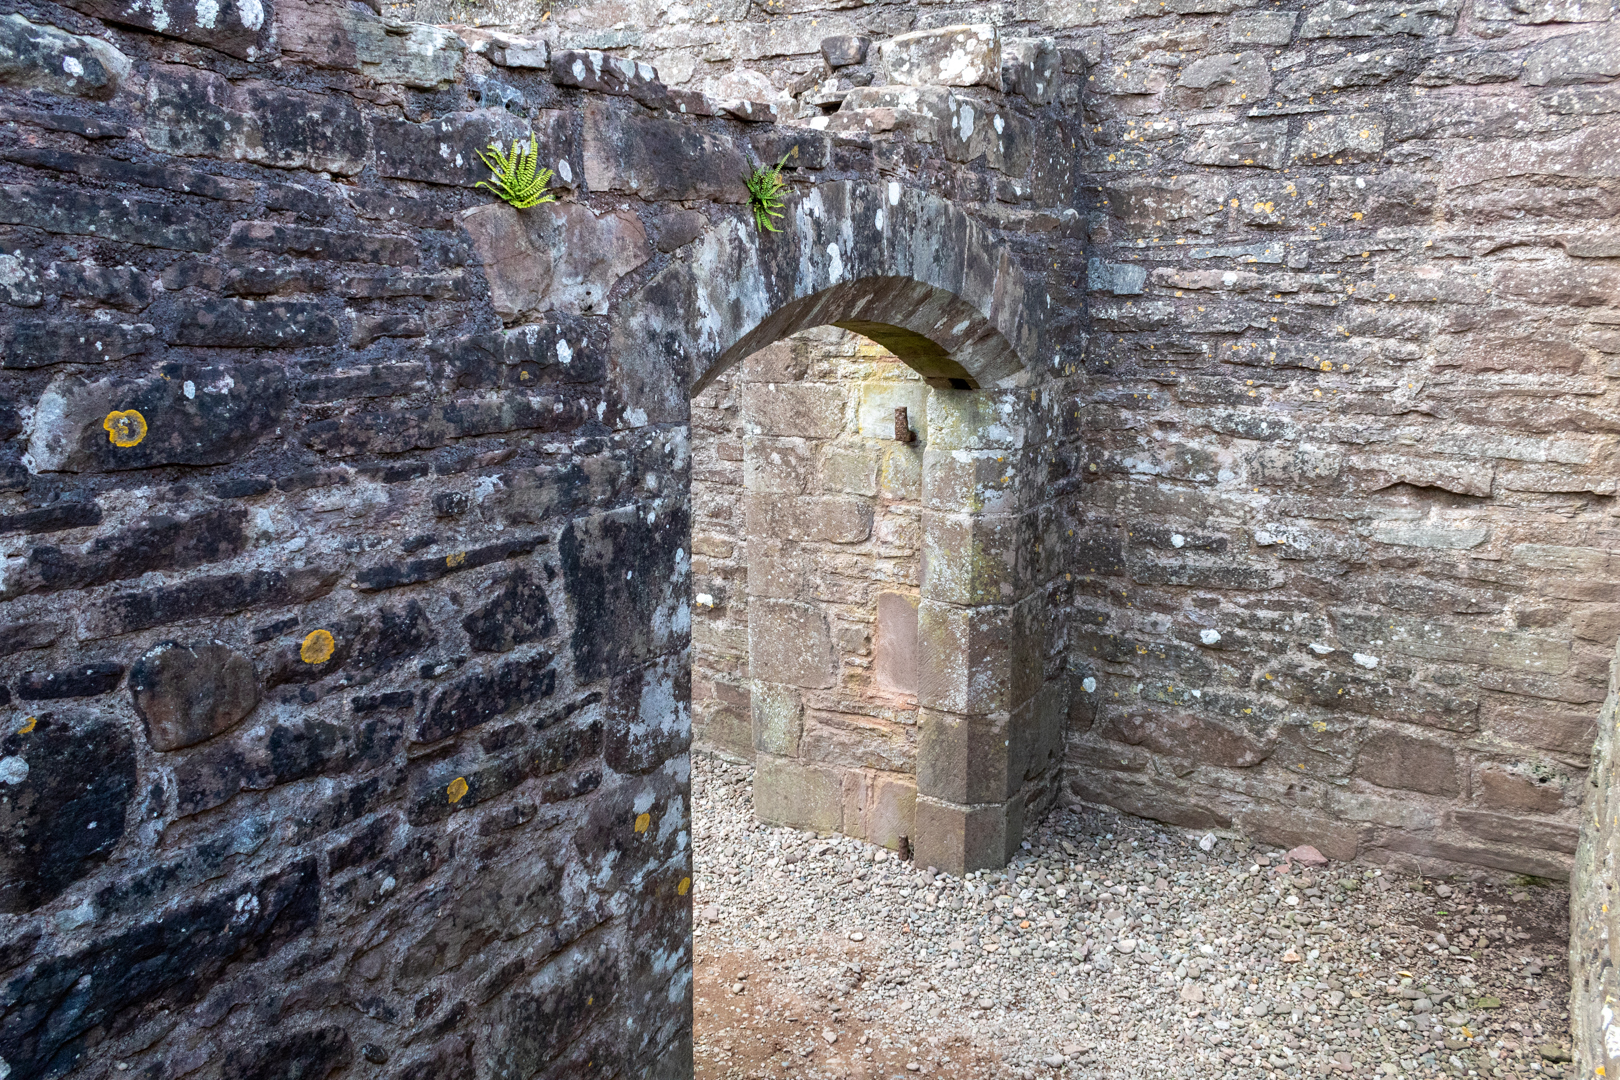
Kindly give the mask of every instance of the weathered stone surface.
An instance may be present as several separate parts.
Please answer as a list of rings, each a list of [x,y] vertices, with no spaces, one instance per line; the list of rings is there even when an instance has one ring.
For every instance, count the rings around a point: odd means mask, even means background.
[[[131,69],[131,61],[112,45],[96,38],[74,35],[48,25],[35,25],[18,13],[0,17],[0,85],[47,90],[56,93],[101,100],[113,98]]]
[[[573,519],[564,530],[557,546],[573,621],[570,645],[577,677],[600,678],[658,653],[669,645],[671,632],[684,632],[691,615],[684,599],[686,567],[680,563],[681,550],[689,543],[689,517],[680,508],[649,514],[630,508]]]
[[[737,202],[747,198],[744,184],[750,164],[734,142],[677,121],[646,116],[627,104],[593,99],[586,104],[584,120],[584,169],[586,186],[593,191],[631,192],[649,200],[711,199],[717,202]]]
[[[0,222],[37,228],[47,232],[79,236],[93,236],[136,245],[190,251],[206,251],[213,247],[212,228],[206,217],[191,208],[127,196],[22,183],[0,186]]]
[[[10,769],[0,792],[0,821],[4,826],[0,848],[4,874],[0,882],[0,910],[12,915],[30,911],[51,900],[104,863],[123,835],[129,803],[136,791],[135,748],[125,726],[115,721],[57,713],[36,719],[30,731],[8,734],[0,743],[5,758],[23,763]],[[6,1025],[0,1025],[0,1040],[6,1033]]]
[[[159,587],[148,591],[120,593],[78,618],[78,633],[82,639],[97,639],[187,620],[226,615],[258,606],[295,604],[326,594],[338,580],[336,572],[308,569],[289,572],[257,571],[194,578],[182,584]]]
[[[124,675],[124,665],[115,661],[102,661],[83,664],[61,672],[30,672],[21,676],[16,685],[17,697],[23,701],[57,700],[95,696],[111,692],[117,688]]]
[[[545,204],[521,211],[499,202],[467,210],[460,219],[471,234],[489,284],[493,308],[508,322],[554,310],[574,315],[607,313],[609,295],[618,280],[647,261],[652,255],[643,226],[634,214],[622,211],[599,215],[579,202]]]
[[[1524,63],[1524,81],[1531,86],[1556,86],[1607,81],[1620,73],[1620,27],[1610,24],[1577,34],[1555,37],[1541,43],[1529,51]]]
[[[892,81],[915,86],[942,85],[962,87],[980,85],[1001,89],[1002,56],[1000,38],[995,28],[988,24],[952,26],[903,34],[879,43],[878,62],[887,72]]]
[[[1343,0],[1328,0],[1308,11],[1299,32],[1301,39],[1375,36],[1389,34],[1424,36],[1448,35],[1454,31],[1461,5],[1457,0],[1424,0],[1416,4],[1406,4],[1379,2],[1360,4]]]
[[[1363,743],[1357,755],[1355,775],[1381,787],[1415,791],[1438,795],[1455,795],[1459,790],[1456,755],[1452,749],[1440,742],[1414,738],[1397,733],[1383,733],[1372,737]]]
[[[159,6],[124,0],[71,0],[68,6],[84,14],[116,24],[134,27],[209,47],[243,60],[266,60],[275,53],[272,5],[261,0],[168,0]]]
[[[1186,160],[1191,164],[1231,167],[1254,166],[1276,169],[1283,168],[1287,148],[1288,128],[1286,121],[1260,121],[1242,125],[1205,127],[1200,132],[1198,138],[1186,153]]]
[[[215,74],[188,68],[162,66],[155,68],[145,87],[148,106],[142,137],[152,149],[177,155],[242,160],[278,168],[323,170],[343,175],[355,174],[364,166],[368,147],[367,131],[358,109],[331,95],[315,95],[252,82],[234,84]]]
[[[258,701],[258,679],[251,659],[217,642],[190,647],[168,641],[143,654],[130,671],[129,684],[136,710],[145,724],[149,742],[157,751],[173,751],[199,743],[230,729],[253,711]]]
[[[749,625],[750,651],[750,670],[754,677],[769,682],[809,688],[833,687],[837,678],[837,661],[825,615],[821,611],[801,603],[760,598],[752,601]]]
[[[110,536],[99,536],[81,548],[40,545],[28,549],[25,564],[0,587],[0,597],[10,597],[37,590],[50,591],[87,588],[140,575],[153,570],[178,571],[232,557],[247,548],[249,540],[245,527],[246,511],[220,508],[183,518],[156,515],[131,523]]]
[[[90,382],[66,375],[55,378],[36,405],[36,421],[29,445],[37,470],[73,472],[148,468],[160,464],[211,464],[230,460],[274,430],[291,395],[282,369],[268,364],[201,365],[167,364],[150,377],[116,376]],[[298,309],[289,320],[255,327],[248,317],[260,310],[270,315],[287,310],[279,305],[246,307],[220,302],[210,310],[231,320],[221,331],[239,328],[242,334],[290,334],[315,322]],[[114,442],[109,414],[138,412],[144,427],[136,441],[130,441],[134,428]]]
[[[659,80],[657,71],[649,64],[606,54],[596,50],[564,50],[556,51],[550,60],[551,80],[559,86],[573,87],[632,98],[651,108],[658,108],[668,100],[668,91]]]
[[[829,67],[834,69],[860,64],[866,60],[871,43],[870,38],[851,34],[842,34],[824,38],[820,45],[821,54]]]
[[[509,652],[518,645],[551,637],[556,628],[543,583],[535,578],[527,568],[521,567],[505,578],[498,592],[483,606],[463,619],[462,626],[475,650],[487,652]]]
[[[556,670],[549,667],[550,654],[542,653],[534,657],[500,663],[484,671],[476,671],[459,679],[439,693],[428,708],[413,737],[416,742],[434,742],[466,729],[548,698],[555,692]]]

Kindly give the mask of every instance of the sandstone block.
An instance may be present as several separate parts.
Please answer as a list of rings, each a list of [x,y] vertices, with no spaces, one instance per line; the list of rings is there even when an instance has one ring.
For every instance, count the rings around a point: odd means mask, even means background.
[[[782,495],[800,495],[808,491],[821,489],[814,482],[817,470],[813,444],[803,439],[760,436],[747,436],[744,440],[744,482],[746,491]],[[839,485],[833,484],[827,490],[843,490]],[[875,494],[875,489],[864,494]]]
[[[131,69],[131,62],[114,46],[96,38],[74,35],[49,25],[36,25],[18,13],[0,17],[0,85],[29,89],[41,89],[60,94],[103,100],[113,97]]]
[[[1015,38],[1002,40],[1001,80],[1003,92],[1020,94],[1037,106],[1048,104],[1057,97],[1060,88],[1061,70],[1061,58],[1055,39],[1044,37],[1040,38]]]
[[[846,396],[844,389],[838,385],[805,383],[795,384],[749,383],[743,387],[743,413],[750,425],[763,435],[821,439],[835,438],[843,432],[845,424]]]
[[[895,693],[915,695],[918,691],[922,659],[918,631],[917,598],[901,593],[885,592],[879,594],[877,601],[877,622],[873,646],[874,656],[873,673],[878,686]]]
[[[1379,2],[1360,4],[1344,0],[1330,0],[1309,10],[1300,31],[1301,39],[1377,36],[1396,33],[1430,38],[1454,33],[1461,6],[1460,0],[1422,0],[1414,4]]]
[[[1523,816],[1459,809],[1451,813],[1452,822],[1463,831],[1479,839],[1501,843],[1522,845],[1542,851],[1575,852],[1578,838],[1578,827],[1570,823]]]
[[[918,794],[914,809],[913,862],[918,865],[931,865],[947,873],[959,876],[973,870],[1003,866],[1016,852],[1024,830],[1024,804],[1020,795],[995,805],[966,807],[941,801]]]
[[[1260,102],[1273,85],[1267,58],[1259,53],[1229,53],[1201,57],[1183,68],[1167,98],[1178,107],[1195,108],[1214,108]]]
[[[1579,787],[1565,770],[1549,762],[1533,762],[1520,764],[1490,764],[1482,767],[1475,776],[1475,786],[1481,805],[1493,809],[1550,814],[1563,810],[1573,788],[1577,792]]]
[[[820,51],[828,66],[833,69],[855,65],[865,62],[871,42],[870,38],[853,34],[842,34],[828,37],[821,40]]]
[[[23,225],[58,234],[90,236],[144,246],[198,252],[210,250],[214,244],[210,219],[196,210],[133,196],[20,183],[0,185],[0,223]]]
[[[149,742],[157,751],[173,751],[205,741],[233,727],[253,711],[259,699],[258,681],[251,659],[217,642],[189,648],[169,641],[145,653],[131,669],[129,683],[135,707],[146,726]]]
[[[785,496],[751,493],[747,500],[747,520],[750,533],[759,537],[796,542],[821,541],[839,544],[854,544],[866,540],[872,533],[873,509],[870,500],[849,496]]]
[[[419,123],[385,117],[375,118],[373,125],[377,169],[380,175],[444,185],[472,187],[490,175],[476,155],[494,141],[509,151],[514,138],[526,144],[532,132],[537,144],[539,165],[553,169],[552,187],[572,189],[578,185],[584,167],[579,148],[571,137],[573,115],[565,110],[545,109],[532,124],[526,124],[504,109],[482,109],[453,113],[436,120]]]
[[[827,688],[837,683],[838,662],[826,616],[820,607],[806,603],[757,597],[751,601],[749,614],[750,674],[757,680],[809,688]]]
[[[920,794],[952,804],[999,803],[1017,792],[1023,780],[1023,768],[1013,765],[1013,718],[1007,713],[965,716],[925,707],[919,711],[916,783]]]
[[[809,765],[761,753],[756,755],[753,787],[755,816],[763,822],[826,832],[842,831],[843,825],[843,770]]]
[[[804,762],[860,770],[875,770],[912,774],[916,767],[916,749],[911,728],[855,713],[806,708],[799,744],[799,759]]]
[[[963,87],[981,85],[1001,89],[1001,44],[996,28],[988,24],[954,26],[901,34],[878,45],[879,64],[886,69],[892,81],[915,86],[935,85]]]
[[[1186,160],[1191,164],[1230,167],[1254,166],[1276,169],[1282,168],[1286,159],[1288,128],[1286,121],[1256,121],[1247,124],[1233,125],[1215,125],[1201,129],[1197,140],[1186,153]]]
[[[559,86],[574,87],[603,93],[630,97],[652,108],[658,108],[666,102],[668,94],[655,69],[646,63],[609,55],[592,50],[558,50],[551,60],[551,80]]]
[[[879,473],[886,459],[870,445],[853,444],[849,445],[834,442],[826,444],[820,456],[819,473],[820,490],[869,497],[877,496],[879,489]]]
[[[927,599],[964,606],[1011,604],[1023,598],[1034,583],[1035,520],[1029,515],[946,514],[926,509],[923,514],[922,590]]]
[[[68,6],[86,15],[119,25],[136,27],[168,37],[204,45],[239,59],[252,61],[269,59],[276,51],[271,4],[258,0],[169,0],[160,6],[111,0],[71,0]]]
[[[1607,81],[1620,73],[1620,27],[1613,23],[1587,29],[1577,34],[1559,36],[1544,41],[1530,50],[1524,63],[1524,81],[1531,86],[1558,86]]]
[[[869,770],[852,770],[844,775],[843,832],[861,838],[869,843],[895,850],[899,848],[902,837],[910,840],[915,837],[915,814],[916,786],[909,777]]]
[[[1376,115],[1343,115],[1308,118],[1290,145],[1290,159],[1294,162],[1331,162],[1335,164],[1382,160],[1385,140],[1383,117]]]
[[[1396,616],[1367,615],[1334,611],[1333,620],[1342,640],[1375,655],[1381,650],[1402,655],[1553,675],[1567,671],[1571,661],[1571,645],[1567,639],[1510,631],[1489,630],[1461,624]]]
[[[617,281],[653,256],[640,220],[629,211],[614,211],[600,215],[581,203],[569,201],[544,204],[520,211],[500,201],[473,208],[460,215],[483,265],[496,312],[508,323],[553,310],[571,315],[607,313],[609,293]]]
[[[918,699],[922,706],[959,715],[987,716],[1000,712],[1011,713],[1031,699],[1042,685],[1041,647],[1044,620],[1043,597],[1037,595],[1011,607],[960,607],[924,599],[919,603],[918,626],[920,654],[927,659],[920,673]]]
[[[1421,792],[1434,795],[1456,795],[1459,790],[1456,753],[1446,744],[1386,731],[1368,738],[1358,752],[1354,776],[1382,787]]]
[[[368,148],[367,130],[359,110],[339,96],[310,94],[254,82],[234,83],[214,73],[186,67],[155,65],[146,82],[146,115],[141,137],[150,148],[168,154],[238,160],[279,168],[299,168],[351,175],[365,167]]]
[[[752,733],[749,744],[754,751],[786,758],[797,758],[803,727],[803,702],[799,687],[765,682],[756,677],[750,682],[749,701]]]
[[[1297,12],[1265,11],[1250,10],[1235,13],[1229,23],[1228,39],[1232,44],[1277,45],[1286,45],[1290,43],[1298,16]]]
[[[617,191],[635,193],[648,200],[681,200],[708,199],[733,204],[747,198],[742,180],[749,174],[749,162],[733,140],[696,129],[689,123],[646,116],[619,102],[593,98],[585,106],[583,158],[586,184],[592,192]]]

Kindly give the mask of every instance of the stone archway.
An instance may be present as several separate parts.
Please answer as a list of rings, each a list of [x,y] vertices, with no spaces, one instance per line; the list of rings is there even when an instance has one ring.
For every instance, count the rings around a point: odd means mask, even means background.
[[[919,609],[918,748],[911,841],[917,861],[955,873],[1005,863],[1022,836],[1026,776],[1061,740],[1064,683],[1043,681],[1046,610],[1038,580],[1034,487],[1024,467],[1030,391],[1044,347],[1043,306],[1009,251],[947,200],[890,185],[843,182],[817,187],[794,202],[781,234],[763,234],[734,217],[700,237],[614,310],[612,359],[627,419],[651,424],[685,422],[691,396],[740,359],[800,330],[833,324],[874,339],[918,371],[928,381],[928,443],[923,452],[923,555]],[[778,693],[755,695],[754,744],[771,783],[827,782],[793,758],[782,730],[792,724],[793,685],[777,685]],[[797,821],[778,799],[771,812],[779,823],[826,827],[826,817]]]

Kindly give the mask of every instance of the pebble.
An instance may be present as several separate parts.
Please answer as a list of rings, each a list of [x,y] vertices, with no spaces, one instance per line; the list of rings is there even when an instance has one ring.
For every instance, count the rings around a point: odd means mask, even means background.
[[[1382,868],[1330,863],[1306,844],[1285,851],[1102,811],[1060,809],[1037,825],[1008,869],[957,878],[911,864],[856,840],[764,825],[752,819],[751,772],[742,766],[698,756],[692,761],[695,934],[704,950],[753,950],[759,1002],[782,982],[820,1009],[815,1037],[794,1049],[791,1077],[847,1074],[809,1067],[867,1052],[867,1035],[902,1054],[907,1072],[961,1080],[1000,1080],[1057,1073],[1065,1080],[1261,1080],[1265,1078],[1468,1075],[1508,1080],[1568,1074],[1567,981],[1559,910],[1568,895],[1554,889],[1508,890],[1486,878],[1427,882]],[[964,1036],[997,1065],[978,1072],[940,1059],[942,1040]],[[700,1011],[696,1040],[700,1069],[711,1046]]]

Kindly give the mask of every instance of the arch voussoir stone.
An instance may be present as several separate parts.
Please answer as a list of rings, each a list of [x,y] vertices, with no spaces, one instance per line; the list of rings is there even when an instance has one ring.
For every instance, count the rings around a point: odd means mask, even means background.
[[[1029,299],[1037,294],[1016,259],[986,228],[943,198],[893,185],[842,181],[813,188],[792,202],[779,233],[761,232],[740,216],[728,219],[699,238],[615,310],[612,335],[614,360],[630,423],[684,420],[687,400],[731,364],[784,336],[819,325],[839,325],[879,341],[940,387],[975,388],[1021,385],[1045,350],[1042,310]]]

